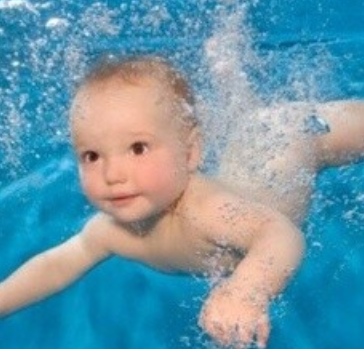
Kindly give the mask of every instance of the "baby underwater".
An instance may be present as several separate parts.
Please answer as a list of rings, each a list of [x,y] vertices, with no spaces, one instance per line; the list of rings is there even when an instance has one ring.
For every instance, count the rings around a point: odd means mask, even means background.
[[[213,274],[211,259],[220,265],[223,277],[205,301],[200,317],[200,324],[219,344],[239,348],[256,340],[260,347],[265,347],[269,334],[268,308],[270,300],[282,289],[301,259],[304,243],[300,231],[282,214],[248,198],[215,179],[204,176],[198,170],[201,152],[200,132],[194,110],[194,97],[184,78],[167,63],[160,59],[151,57],[142,57],[118,62],[107,62],[97,67],[89,73],[78,88],[72,104],[70,124],[74,148],[77,155],[81,183],[86,196],[99,210],[73,238],[32,258],[0,284],[0,314],[4,315],[63,289],[99,262],[113,255],[135,260],[165,272],[180,272],[206,275]]]

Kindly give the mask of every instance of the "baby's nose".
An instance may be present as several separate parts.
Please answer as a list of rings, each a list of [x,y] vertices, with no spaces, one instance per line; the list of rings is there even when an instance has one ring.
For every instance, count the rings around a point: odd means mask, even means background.
[[[105,181],[109,184],[122,183],[126,182],[128,178],[128,173],[126,164],[121,160],[123,159],[109,159],[105,162],[104,169],[104,177]]]

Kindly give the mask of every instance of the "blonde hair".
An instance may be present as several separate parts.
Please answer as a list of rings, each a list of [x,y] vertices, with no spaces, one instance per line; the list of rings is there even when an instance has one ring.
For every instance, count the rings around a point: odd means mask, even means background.
[[[101,60],[87,73],[77,88],[76,92],[85,87],[97,83],[104,82],[116,78],[124,83],[132,85],[137,85],[144,79],[152,79],[165,86],[171,91],[175,98],[174,104],[177,108],[180,119],[185,125],[193,127],[197,125],[198,121],[195,115],[195,100],[193,92],[185,77],[178,71],[166,60],[157,56],[140,56],[119,60],[110,58]]]

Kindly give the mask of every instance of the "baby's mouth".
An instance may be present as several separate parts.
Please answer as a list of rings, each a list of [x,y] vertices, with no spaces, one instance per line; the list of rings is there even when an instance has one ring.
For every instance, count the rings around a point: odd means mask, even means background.
[[[137,196],[138,198],[138,194],[123,194],[121,195],[120,195],[109,198],[109,202],[114,206],[119,207],[126,205],[133,201]]]

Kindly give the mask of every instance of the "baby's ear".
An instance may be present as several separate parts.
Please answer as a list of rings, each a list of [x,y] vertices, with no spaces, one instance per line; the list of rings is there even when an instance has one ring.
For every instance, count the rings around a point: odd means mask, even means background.
[[[190,132],[187,140],[188,148],[188,167],[190,172],[195,172],[197,169],[201,160],[202,144],[201,134],[199,129],[196,125]]]

